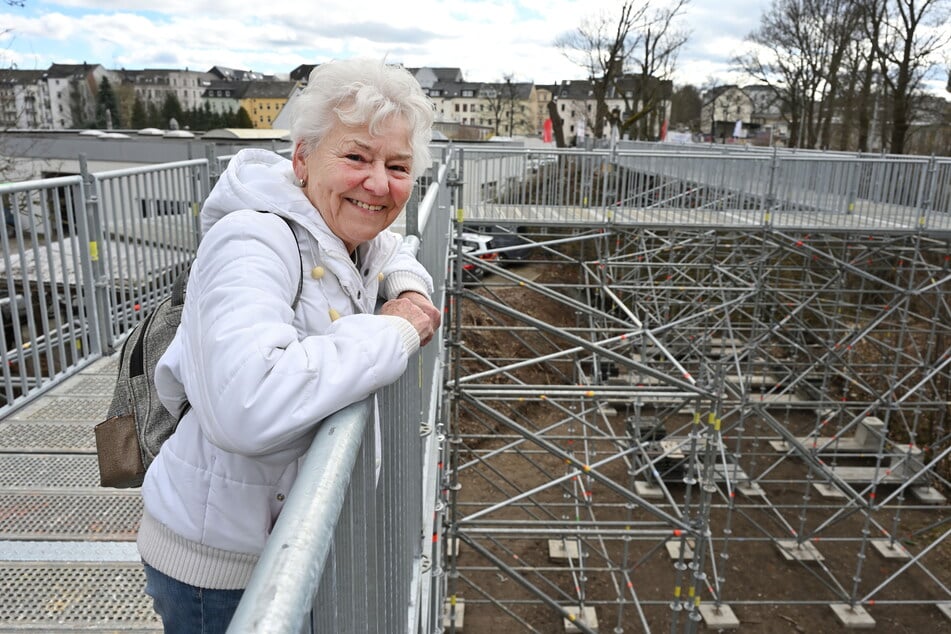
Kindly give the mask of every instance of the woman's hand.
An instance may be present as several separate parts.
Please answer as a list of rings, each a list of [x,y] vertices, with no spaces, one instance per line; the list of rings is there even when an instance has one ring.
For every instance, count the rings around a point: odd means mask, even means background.
[[[407,291],[400,294],[398,298],[387,301],[381,308],[380,314],[398,316],[408,320],[416,329],[420,339],[420,347],[424,346],[431,341],[441,322],[441,315],[439,311],[425,295],[414,291]]]

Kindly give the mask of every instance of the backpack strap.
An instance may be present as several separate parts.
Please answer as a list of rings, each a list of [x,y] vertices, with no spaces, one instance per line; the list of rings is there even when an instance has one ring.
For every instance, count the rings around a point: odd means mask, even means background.
[[[291,305],[292,309],[295,313],[301,298],[303,284],[304,270],[302,255],[295,231],[293,225],[293,221],[283,216],[278,215],[287,225],[291,232],[294,243],[298,251],[300,266],[300,273],[298,285],[294,299]],[[258,210],[262,213],[269,213],[268,211]]]

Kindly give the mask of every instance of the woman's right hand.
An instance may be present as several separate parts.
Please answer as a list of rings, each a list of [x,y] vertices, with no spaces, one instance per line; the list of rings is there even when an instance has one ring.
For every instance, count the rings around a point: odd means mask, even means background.
[[[380,314],[400,317],[405,319],[413,325],[419,335],[421,347],[426,345],[433,337],[438,321],[434,324],[434,320],[415,303],[404,297],[389,300],[380,308]]]

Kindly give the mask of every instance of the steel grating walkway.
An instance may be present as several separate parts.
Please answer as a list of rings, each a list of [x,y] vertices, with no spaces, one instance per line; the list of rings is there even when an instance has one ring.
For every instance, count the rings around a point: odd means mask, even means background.
[[[104,417],[110,402],[118,355],[100,360],[35,401],[0,422],[0,632],[161,632],[161,624],[143,590],[145,580],[134,542],[142,507],[138,489],[116,490],[99,488],[92,427]]]

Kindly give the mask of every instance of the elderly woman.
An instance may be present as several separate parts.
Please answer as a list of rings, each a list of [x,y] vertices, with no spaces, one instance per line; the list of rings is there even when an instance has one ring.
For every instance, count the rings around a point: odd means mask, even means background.
[[[431,105],[410,73],[377,61],[349,60],[319,65],[295,105],[292,161],[265,150],[245,149],[235,156],[205,202],[201,214],[203,237],[190,274],[181,326],[156,370],[156,386],[169,412],[187,411],[151,466],[143,483],[144,514],[138,536],[138,549],[146,565],[147,589],[167,632],[224,632],[297,474],[299,463],[322,419],[401,377],[409,357],[432,338],[441,316],[429,300],[433,281],[389,228],[408,200],[416,177],[429,163],[428,145],[433,117]],[[375,312],[378,297],[388,300]]]

